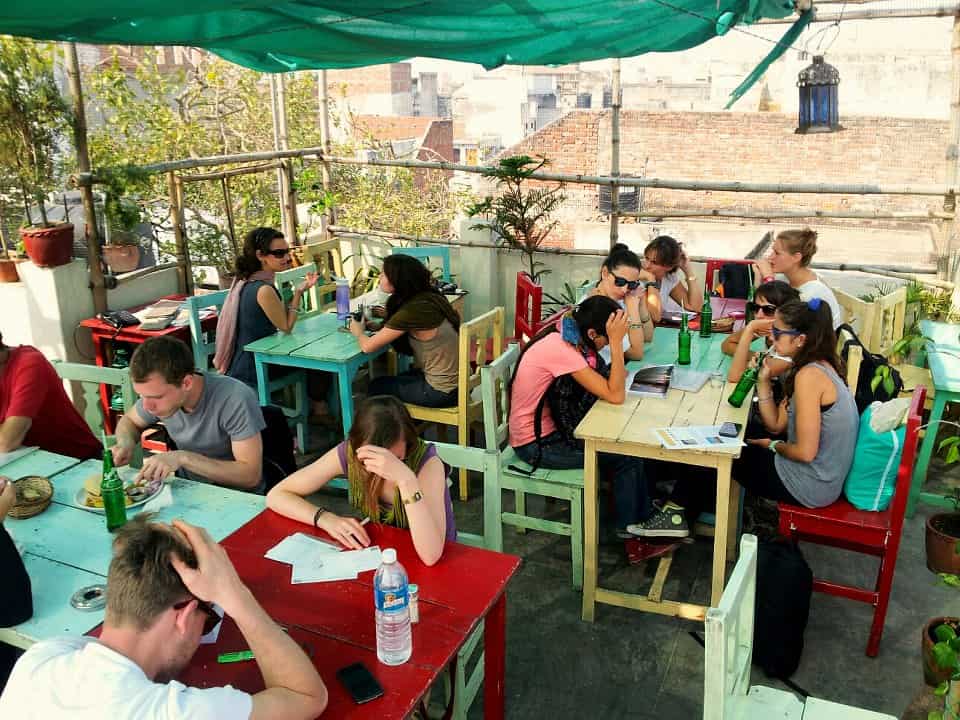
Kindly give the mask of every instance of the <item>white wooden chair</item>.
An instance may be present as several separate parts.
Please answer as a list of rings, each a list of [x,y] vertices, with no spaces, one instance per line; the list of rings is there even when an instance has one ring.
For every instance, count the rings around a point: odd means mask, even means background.
[[[790,692],[762,686],[750,686],[751,673],[758,544],[755,536],[747,534],[742,537],[739,559],[725,588],[718,607],[708,609],[705,621],[705,647],[704,720],[751,720],[755,719],[802,720],[897,720],[892,716],[810,697],[805,702]]]
[[[872,349],[875,307],[874,303],[864,301],[836,288],[832,289],[843,314],[842,322],[848,324],[856,333],[866,348]]]
[[[316,287],[319,300],[322,305],[328,305],[335,300],[333,296],[336,289],[335,277],[345,277],[339,238],[331,240],[309,242],[304,246],[303,255],[305,263],[313,263],[317,269],[320,280]]]

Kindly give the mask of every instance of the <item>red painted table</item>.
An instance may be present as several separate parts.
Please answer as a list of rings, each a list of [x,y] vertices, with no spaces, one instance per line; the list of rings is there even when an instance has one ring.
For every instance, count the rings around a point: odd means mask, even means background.
[[[222,541],[240,575],[269,614],[306,647],[330,692],[329,706],[323,715],[336,718],[406,718],[482,620],[484,624],[484,713],[486,718],[504,717],[505,634],[505,594],[507,584],[519,567],[520,558],[449,542],[439,563],[429,568],[416,557],[409,531],[383,526],[366,526],[372,542],[382,548],[394,547],[412,582],[419,585],[419,623],[413,625],[413,654],[409,662],[397,667],[384,666],[377,661],[372,583],[373,571],[362,573],[357,580],[290,585],[291,566],[264,558],[264,553],[289,534],[300,532],[324,537],[324,533],[265,510]],[[205,687],[229,684],[252,693],[263,690],[263,680],[254,662],[217,665],[216,654],[247,648],[234,623],[227,618],[216,645],[201,646],[190,665],[178,679],[191,686]],[[360,706],[355,704],[335,676],[337,669],[362,660],[384,688],[384,697]]]
[[[97,317],[91,317],[80,322],[80,326],[90,329],[95,353],[95,361],[98,366],[109,366],[112,361],[107,346],[116,343],[127,343],[133,345],[141,344],[151,337],[164,336],[176,337],[191,345],[189,326],[170,327],[155,331],[142,330],[139,325],[117,328],[104,322]],[[108,434],[113,434],[115,425],[115,414],[110,407],[111,389],[106,385],[101,385],[100,393],[105,429]],[[202,324],[203,331],[216,331],[217,317],[212,317],[204,320]],[[165,296],[157,300],[169,300],[182,301],[188,296],[180,294]],[[147,303],[129,308],[129,312],[136,312],[154,303]]]

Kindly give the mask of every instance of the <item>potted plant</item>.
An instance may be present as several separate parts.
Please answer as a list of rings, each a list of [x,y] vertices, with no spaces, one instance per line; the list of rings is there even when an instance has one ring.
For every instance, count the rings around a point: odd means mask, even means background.
[[[540,277],[550,272],[542,263],[535,261],[535,254],[560,221],[551,219],[552,215],[565,200],[560,183],[550,188],[542,184],[526,189],[523,184],[533,174],[548,164],[548,159],[541,157],[535,159],[525,155],[500,159],[496,166],[484,172],[485,176],[496,179],[497,187],[502,188],[500,196],[488,197],[466,209],[469,217],[487,216],[487,222],[471,226],[478,229],[489,227],[493,230],[497,242],[521,251],[525,256],[528,267],[527,274],[535,282],[539,282]]]
[[[116,167],[98,172],[104,192],[104,214],[108,230],[108,242],[102,246],[102,256],[114,274],[129,272],[138,268],[141,255],[140,239],[134,231],[143,219],[140,204],[126,196],[134,186],[144,184],[148,178],[140,169],[132,167]]]
[[[941,667],[938,663],[934,653],[934,647],[938,641],[937,629],[945,624],[952,629],[955,634],[960,634],[960,618],[948,616],[942,616],[931,619],[924,627],[921,636],[921,653],[925,683],[929,686],[936,687],[949,680],[951,675],[950,669]],[[955,581],[960,583],[960,579],[953,575],[945,575],[944,580],[951,578],[951,584]]]
[[[0,163],[8,168],[23,196],[26,224],[20,231],[28,256],[40,267],[50,267],[66,264],[72,257],[74,229],[71,223],[50,223],[46,210],[46,196],[55,187],[58,173],[57,152],[67,126],[69,111],[59,92],[53,73],[53,54],[51,46],[22,38],[2,37],[0,41]],[[32,205],[36,206],[39,217],[34,219]]]
[[[927,567],[935,573],[960,574],[960,488],[956,488],[945,497],[955,505],[953,511],[936,513],[928,518],[926,524],[925,544]],[[942,441],[939,448],[947,450],[946,463],[952,463],[960,459],[960,436],[952,436]],[[929,427],[927,432],[934,432]]]
[[[955,626],[949,623],[939,624],[933,629],[936,640],[932,647],[932,653],[935,665],[947,674],[948,679],[942,681],[935,689],[936,694],[944,697],[944,710],[931,712],[928,716],[928,720],[946,720],[960,717],[960,639]]]

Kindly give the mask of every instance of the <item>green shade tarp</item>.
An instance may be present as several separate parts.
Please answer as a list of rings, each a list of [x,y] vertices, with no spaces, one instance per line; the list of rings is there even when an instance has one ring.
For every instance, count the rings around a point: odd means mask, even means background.
[[[471,62],[491,68],[506,64],[559,64],[687,49],[708,41],[738,23],[751,23],[762,17],[781,18],[794,13],[793,3],[785,0],[515,0],[508,2],[472,2],[460,0],[362,0],[341,1],[301,0],[286,2],[255,0],[1,0],[0,5],[0,33],[49,40],[103,44],[192,46],[207,49],[234,63],[265,72],[354,67],[398,61],[416,56]]]

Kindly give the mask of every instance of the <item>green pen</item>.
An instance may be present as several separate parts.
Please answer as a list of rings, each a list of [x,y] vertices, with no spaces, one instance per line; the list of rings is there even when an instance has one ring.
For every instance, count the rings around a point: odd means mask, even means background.
[[[217,663],[224,664],[238,662],[254,659],[254,654],[252,650],[245,650],[241,651],[237,651],[220,654],[217,658]]]

